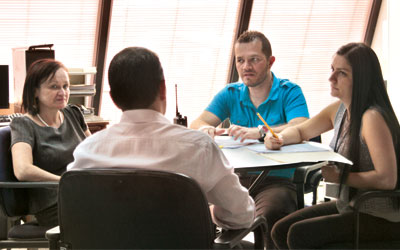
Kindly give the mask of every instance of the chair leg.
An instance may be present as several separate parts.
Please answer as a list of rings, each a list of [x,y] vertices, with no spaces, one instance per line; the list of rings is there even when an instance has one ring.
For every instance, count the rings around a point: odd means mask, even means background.
[[[259,227],[253,231],[254,239],[254,249],[264,250],[268,248],[267,247],[266,242],[267,244],[265,237],[266,232],[267,234],[267,228],[261,227]]]
[[[5,240],[7,239],[8,225],[8,220],[6,216],[4,216],[0,211],[0,240]]]
[[[317,203],[317,187],[316,187],[314,188],[313,189],[313,196],[312,205],[316,205]]]
[[[359,212],[357,211],[355,211],[354,220],[354,226],[355,228],[354,233],[354,249],[359,249]]]
[[[296,185],[297,201],[297,205],[298,209],[300,209],[304,208],[304,183],[297,183]]]

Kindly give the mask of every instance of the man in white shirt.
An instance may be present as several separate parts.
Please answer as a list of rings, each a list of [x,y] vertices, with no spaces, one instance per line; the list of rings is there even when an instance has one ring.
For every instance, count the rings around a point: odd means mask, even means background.
[[[98,168],[111,167],[142,168],[175,172],[187,175],[197,181],[211,204],[211,212],[214,222],[223,228],[230,229],[236,229],[249,227],[253,221],[255,212],[254,202],[240,182],[232,167],[212,138],[204,133],[173,124],[164,117],[166,106],[166,89],[162,66],[157,55],[148,49],[137,47],[129,47],[118,53],[111,61],[108,74],[110,87],[110,94],[113,101],[123,112],[120,122],[87,138],[74,151],[74,161],[68,165],[67,169]]]

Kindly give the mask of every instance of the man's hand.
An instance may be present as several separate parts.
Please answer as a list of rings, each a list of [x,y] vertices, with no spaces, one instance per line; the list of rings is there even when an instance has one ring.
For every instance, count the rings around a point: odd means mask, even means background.
[[[278,137],[279,138],[275,138],[271,133],[272,132],[268,132],[264,139],[264,145],[265,145],[267,149],[275,150],[279,150],[283,145],[284,144],[283,140],[282,135],[278,134],[277,133]]]
[[[321,168],[321,172],[325,182],[338,183],[340,182],[340,171],[338,167],[334,164],[331,164],[324,166]]]
[[[216,128],[212,126],[203,126],[198,129],[198,130],[207,134],[211,137],[214,138],[216,136],[223,134],[225,131],[225,129],[222,129]]]
[[[260,134],[258,128],[250,128],[244,127],[237,125],[232,125],[228,128],[227,132],[229,136],[233,136],[234,138],[234,140],[236,140],[240,138],[241,143],[242,142],[246,139],[258,139],[260,138]]]

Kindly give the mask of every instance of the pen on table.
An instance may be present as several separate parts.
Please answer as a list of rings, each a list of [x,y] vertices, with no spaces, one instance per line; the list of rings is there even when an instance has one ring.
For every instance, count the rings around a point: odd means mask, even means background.
[[[271,128],[262,117],[258,112],[256,113],[257,115],[264,124],[272,134],[274,137],[278,139],[278,137]]]

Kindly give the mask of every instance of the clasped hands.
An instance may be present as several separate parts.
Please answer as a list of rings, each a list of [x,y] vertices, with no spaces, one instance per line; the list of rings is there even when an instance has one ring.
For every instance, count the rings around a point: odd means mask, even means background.
[[[244,142],[247,139],[256,139],[260,138],[260,134],[258,128],[252,128],[244,127],[237,125],[231,125],[228,129],[216,128],[212,126],[203,126],[198,129],[198,130],[203,132],[207,134],[213,138],[217,136],[221,135],[225,133],[230,136],[231,136],[236,140],[240,139],[240,142]]]

